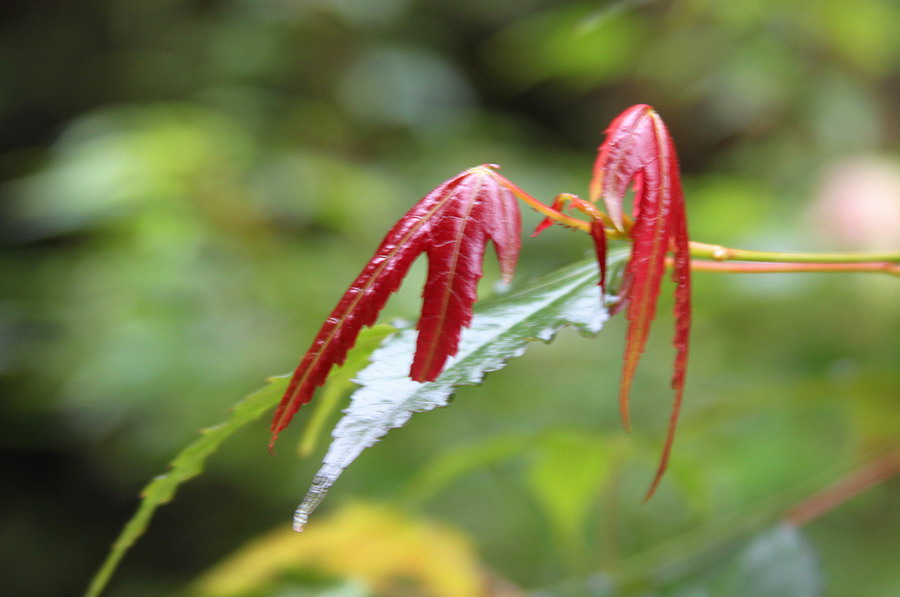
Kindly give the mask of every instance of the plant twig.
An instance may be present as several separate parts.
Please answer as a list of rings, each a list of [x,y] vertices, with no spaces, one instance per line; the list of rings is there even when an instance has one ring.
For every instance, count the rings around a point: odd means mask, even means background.
[[[900,447],[880,456],[848,474],[831,485],[807,498],[789,510],[784,518],[796,527],[802,526],[829,512],[870,488],[883,482],[900,473]]]
[[[738,273],[799,273],[822,272],[873,272],[900,275],[900,253],[831,253],[773,252],[738,249],[712,244],[690,241],[691,256],[712,261],[696,260],[692,262],[692,270]],[[590,234],[590,223],[570,216],[547,205],[505,178],[500,182],[517,197],[539,213],[566,227],[580,230]],[[619,240],[629,240],[626,233],[608,226],[605,231],[608,239]],[[606,224],[607,216],[591,213],[592,217],[602,219]],[[588,202],[579,201],[581,212],[589,212],[583,204]],[[741,263],[728,263],[724,262],[745,262]]]

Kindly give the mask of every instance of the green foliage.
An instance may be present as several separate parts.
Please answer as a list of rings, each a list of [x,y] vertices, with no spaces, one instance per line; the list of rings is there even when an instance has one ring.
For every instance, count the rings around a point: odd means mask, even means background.
[[[126,552],[144,532],[157,508],[171,501],[180,485],[203,472],[206,459],[217,450],[221,443],[239,429],[272,409],[277,402],[287,385],[286,377],[272,378],[266,387],[252,394],[234,406],[231,416],[223,423],[200,431],[201,437],[179,452],[172,461],[169,470],[156,478],[142,490],[140,506],[113,545],[110,554],[94,578],[86,595],[92,597],[100,594]]]
[[[288,376],[272,377],[265,387],[251,394],[233,407],[230,415],[223,423],[200,430],[201,437],[180,451],[171,462],[168,471],[156,477],[142,490],[140,504],[137,511],[127,523],[113,545],[109,555],[95,576],[86,595],[92,597],[100,594],[125,554],[146,529],[156,510],[161,506],[171,501],[180,485],[202,473],[208,458],[219,449],[220,445],[240,429],[272,410],[287,387]],[[378,344],[395,329],[390,326],[380,325],[361,332],[358,344],[349,354],[343,365],[335,371],[333,377],[325,391],[339,398],[347,390],[350,378],[367,363],[369,357]],[[323,401],[311,423],[312,441],[316,440],[319,417],[327,417],[337,405],[336,398]]]
[[[308,456],[315,450],[328,421],[340,406],[342,398],[354,387],[353,376],[368,363],[371,354],[387,336],[398,331],[395,327],[383,323],[363,331],[357,339],[354,349],[348,354],[344,364],[330,374],[327,383],[316,402],[304,430],[299,448],[300,457]]]
[[[596,283],[596,264],[588,262],[567,268],[499,298],[479,304],[472,325],[464,333],[459,352],[436,381],[423,384],[410,381],[406,375],[415,343],[411,329],[402,330],[392,336],[394,327],[381,325],[363,331],[357,344],[329,382],[331,396],[320,406],[310,424],[314,443],[322,423],[337,406],[337,399],[347,388],[351,379],[363,387],[355,393],[343,419],[337,425],[329,452],[304,503],[303,523],[346,467],[367,447],[371,446],[390,429],[402,426],[414,412],[423,412],[444,405],[458,386],[479,383],[487,372],[502,368],[508,359],[522,355],[528,341],[538,339],[548,343],[562,325],[572,325],[585,334],[597,334],[606,318]],[[177,454],[170,466],[170,471],[156,478],[142,491],[140,508],[125,527],[88,591],[89,597],[99,595],[125,553],[145,530],[155,510],[172,499],[178,486],[201,473],[207,458],[233,433],[272,408],[286,388],[286,379],[281,377],[236,405],[227,422],[201,431],[202,437]],[[620,265],[627,254],[620,252],[610,261]],[[372,363],[359,372],[371,357]],[[307,444],[301,448],[307,452],[311,447]]]

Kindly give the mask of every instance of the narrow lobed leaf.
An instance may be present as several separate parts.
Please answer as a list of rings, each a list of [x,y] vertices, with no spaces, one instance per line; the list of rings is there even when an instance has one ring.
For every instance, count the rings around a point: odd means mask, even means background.
[[[676,152],[667,128],[656,112],[649,106],[641,104],[631,107],[615,119],[607,131],[607,137],[599,149],[591,185],[591,200],[596,201],[602,197],[615,225],[623,230],[622,202],[629,185],[633,185],[635,193],[633,212],[634,224],[630,231],[633,242],[632,255],[625,269],[618,308],[625,308],[629,321],[619,399],[624,428],[630,429],[629,394],[638,363],[645,348],[656,309],[668,250],[675,251],[676,313],[675,347],[677,351],[672,384],[675,391],[675,400],[665,445],[658,470],[646,498],[652,496],[667,466],[681,405],[687,361],[690,320],[690,261],[684,201]]]
[[[672,230],[673,240],[672,245],[674,253],[673,276],[676,285],[674,311],[675,315],[675,332],[673,343],[676,353],[672,385],[675,394],[665,442],[656,474],[645,496],[645,500],[651,499],[667,468],[682,404],[688,355],[691,320],[691,262],[684,199],[679,178],[675,177],[673,187]],[[672,168],[678,169],[674,147],[669,139],[673,164]]]
[[[487,164],[463,172],[434,189],[415,205],[388,233],[370,261],[345,293],[320,330],[295,372],[272,421],[270,449],[298,409],[311,399],[315,388],[322,385],[332,367],[342,363],[362,327],[372,325],[391,294],[396,291],[416,257],[425,251],[429,260],[429,273],[423,296],[423,306],[416,357],[409,372],[413,379],[424,381],[434,379],[440,372],[447,358],[456,352],[461,329],[469,324],[476,286],[482,274],[482,260],[487,242],[493,240],[504,280],[512,277],[520,247],[520,218],[517,203],[511,191],[501,184],[502,178]]]
[[[141,491],[138,509],[126,524],[110,550],[100,569],[96,572],[86,593],[86,597],[97,597],[102,593],[125,554],[145,531],[156,511],[159,507],[171,501],[180,485],[202,473],[208,457],[216,451],[221,444],[238,430],[257,419],[274,406],[287,383],[286,375],[270,378],[268,385],[250,395],[234,406],[226,420],[219,424],[200,431],[200,436],[179,452],[171,462],[167,471],[157,476]]]
[[[631,231],[633,242],[632,256],[626,267],[623,285],[627,292],[623,299],[627,306],[628,329],[619,401],[624,427],[630,431],[629,398],[630,388],[641,355],[644,349],[655,313],[669,242],[672,174],[669,169],[671,164],[667,154],[669,148],[661,121],[649,106],[639,105],[631,108],[615,119],[601,148],[595,168],[605,180],[603,197],[613,220],[617,217],[613,209],[618,209],[621,222],[621,200],[631,181],[638,177],[642,180],[634,199],[635,223]]]
[[[275,405],[288,384],[288,375],[270,377],[266,386],[251,394],[231,408],[230,413],[221,423],[201,430],[198,437],[178,453],[171,462],[167,471],[157,476],[141,491],[139,506],[116,539],[100,569],[96,572],[86,593],[86,597],[98,597],[103,591],[123,557],[144,532],[158,508],[171,501],[182,484],[202,473],[209,457],[218,450],[219,446],[239,430],[258,419]],[[360,342],[349,354],[346,363],[332,380],[340,384],[345,375],[348,379],[366,364],[377,344],[395,329],[386,325],[361,332]]]

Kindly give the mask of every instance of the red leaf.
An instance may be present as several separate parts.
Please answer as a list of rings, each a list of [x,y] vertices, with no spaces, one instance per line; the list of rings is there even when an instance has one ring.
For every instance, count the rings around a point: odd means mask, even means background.
[[[603,292],[605,301],[606,287],[606,265],[607,243],[604,225],[602,220],[595,219],[591,221],[590,231],[594,244],[596,257],[600,268],[600,276],[599,285]]]
[[[439,375],[446,360],[456,352],[462,327],[469,325],[476,296],[476,285],[482,274],[482,261],[487,241],[493,241],[504,280],[511,279],[520,248],[520,217],[515,197],[501,182],[503,178],[486,164],[463,172],[434,189],[415,205],[388,233],[372,258],[346,292],[324,324],[296,370],[272,421],[270,449],[298,409],[312,398],[315,388],[323,384],[331,368],[342,363],[362,327],[372,325],[392,292],[396,291],[416,257],[425,251],[429,260],[429,271],[423,294],[423,311],[418,325],[419,337],[410,375],[415,381],[432,381]]]
[[[629,322],[620,392],[620,408],[625,429],[630,429],[629,394],[635,371],[646,344],[656,307],[665,265],[666,253],[671,249],[675,254],[676,305],[676,330],[674,343],[677,351],[672,384],[676,394],[666,442],[656,476],[647,495],[652,495],[667,466],[681,405],[687,361],[690,320],[690,261],[684,201],[676,152],[668,131],[658,114],[648,105],[637,105],[628,109],[615,119],[607,131],[607,138],[600,147],[590,188],[592,202],[603,196],[610,217],[618,228],[623,229],[622,201],[629,185],[633,185],[635,192],[633,213],[634,225],[630,231],[633,242],[632,254],[625,270],[621,293]]]

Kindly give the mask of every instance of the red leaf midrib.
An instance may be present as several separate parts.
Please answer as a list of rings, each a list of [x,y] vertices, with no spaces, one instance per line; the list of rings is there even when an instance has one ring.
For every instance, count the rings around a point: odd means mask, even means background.
[[[432,381],[433,377],[427,374],[435,357],[437,347],[444,324],[450,297],[457,274],[457,266],[462,240],[469,225],[469,216],[477,203],[476,199],[481,193],[484,183],[485,174],[481,173],[477,180],[478,184],[477,189],[469,198],[462,224],[459,228],[454,243],[449,277],[444,294],[441,298],[441,307],[439,314],[438,325],[434,327],[435,332],[432,338],[432,342],[423,364],[417,368],[418,375],[413,376],[414,381]]]
[[[356,308],[366,295],[366,291],[377,281],[378,277],[397,255],[405,248],[405,244],[426,224],[434,217],[437,213],[453,196],[452,191],[447,194],[396,242],[394,249],[384,255],[384,259],[371,273],[362,286],[358,287],[359,291],[352,301],[345,307],[339,319],[334,324],[318,350],[310,361],[303,374],[296,382],[294,391],[281,402],[284,406],[278,418],[272,423],[272,429],[283,429],[287,422],[293,415],[289,407],[303,390],[309,380],[310,375],[315,369],[340,328],[347,318]],[[459,182],[458,178],[452,182]]]

